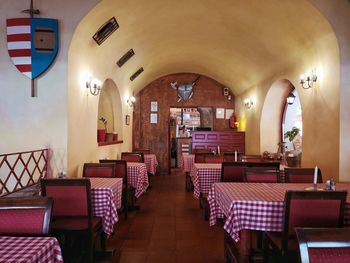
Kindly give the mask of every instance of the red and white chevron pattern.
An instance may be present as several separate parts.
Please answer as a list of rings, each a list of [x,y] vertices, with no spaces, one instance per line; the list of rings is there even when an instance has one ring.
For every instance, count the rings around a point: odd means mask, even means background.
[[[30,78],[32,77],[32,71],[31,48],[31,35],[30,18],[18,18],[14,19],[7,19],[7,33],[8,51],[11,58],[14,64],[18,69],[21,72],[25,75]]]

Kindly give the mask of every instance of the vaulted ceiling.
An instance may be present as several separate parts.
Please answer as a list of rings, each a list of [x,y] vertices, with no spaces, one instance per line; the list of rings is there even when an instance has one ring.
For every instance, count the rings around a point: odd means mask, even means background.
[[[191,72],[206,75],[218,81],[231,89],[235,95],[239,94],[279,72],[295,66],[305,52],[314,52],[316,41],[331,33],[331,29],[324,17],[306,0],[176,0],[154,0],[150,1],[130,0],[126,1],[118,0],[103,0],[89,13],[78,27],[85,27],[90,37],[105,22],[114,16],[121,27],[99,46],[94,43],[90,43],[115,69],[115,76],[118,81],[118,85],[127,85],[136,92],[152,81],[164,75],[182,72]],[[121,69],[116,65],[116,61],[131,48],[135,49],[135,54]],[[128,78],[140,67],[144,67],[144,72],[132,82]]]

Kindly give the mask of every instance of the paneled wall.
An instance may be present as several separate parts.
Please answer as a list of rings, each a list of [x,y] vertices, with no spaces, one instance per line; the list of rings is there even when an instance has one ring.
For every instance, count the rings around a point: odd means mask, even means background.
[[[234,109],[234,95],[230,101],[223,95],[223,85],[208,77],[201,76],[194,87],[194,94],[190,100],[178,102],[177,91],[170,86],[170,83],[177,81],[179,85],[191,83],[198,78],[198,74],[184,73],[176,74],[164,76],[154,81],[142,89],[136,96],[136,103],[134,109],[133,143],[134,148],[142,147],[143,148],[150,148],[152,152],[156,154],[158,159],[159,164],[158,171],[162,174],[167,174],[169,170],[169,150],[170,146],[169,129],[169,123],[170,107],[196,107],[200,106],[207,107],[213,107],[214,116],[213,121],[214,130],[219,131],[230,131],[228,119],[215,119],[215,108]],[[150,124],[151,105],[151,101],[158,101],[158,106],[157,117],[157,124]]]

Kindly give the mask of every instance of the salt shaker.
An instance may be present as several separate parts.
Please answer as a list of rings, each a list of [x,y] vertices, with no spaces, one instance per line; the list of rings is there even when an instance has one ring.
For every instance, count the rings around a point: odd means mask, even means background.
[[[336,190],[336,186],[334,181],[333,178],[330,180],[330,190],[335,191]]]

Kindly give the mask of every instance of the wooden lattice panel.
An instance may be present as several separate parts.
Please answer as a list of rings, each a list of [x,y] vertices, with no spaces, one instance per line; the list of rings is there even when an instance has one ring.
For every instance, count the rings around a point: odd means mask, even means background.
[[[48,149],[38,150],[0,155],[0,196],[19,190],[23,188],[34,184],[38,182],[40,178],[46,177],[47,173],[47,163]]]

